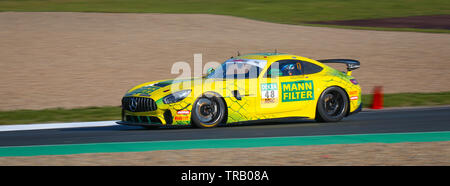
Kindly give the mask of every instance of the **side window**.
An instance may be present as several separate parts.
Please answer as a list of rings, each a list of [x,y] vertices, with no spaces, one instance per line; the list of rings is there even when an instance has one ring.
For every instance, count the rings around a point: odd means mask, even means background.
[[[267,71],[264,77],[271,78],[269,77],[276,76],[290,76],[301,75],[302,73],[302,66],[301,61],[297,60],[281,60],[273,63],[272,64]]]
[[[319,66],[312,63],[307,62],[303,61],[302,60],[303,74],[312,74],[317,73],[323,70],[323,68]]]

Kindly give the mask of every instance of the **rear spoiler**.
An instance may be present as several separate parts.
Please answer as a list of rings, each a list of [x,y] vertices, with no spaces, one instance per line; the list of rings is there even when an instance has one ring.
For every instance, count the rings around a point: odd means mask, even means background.
[[[325,63],[342,63],[347,65],[347,75],[351,76],[351,72],[354,70],[358,69],[360,66],[360,62],[356,60],[350,59],[325,59],[323,60],[317,60],[318,62]]]

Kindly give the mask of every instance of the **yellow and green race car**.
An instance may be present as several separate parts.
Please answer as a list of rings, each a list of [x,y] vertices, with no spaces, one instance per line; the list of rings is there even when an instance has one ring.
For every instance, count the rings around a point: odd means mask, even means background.
[[[204,77],[186,78],[148,82],[137,86],[129,90],[122,99],[122,120],[116,123],[127,125],[137,125],[145,127],[179,125],[190,125],[201,128],[206,128],[229,124],[239,124],[246,121],[285,118],[301,118],[326,122],[333,122],[338,121],[351,114],[359,112],[362,108],[361,97],[361,89],[356,79],[351,76],[351,72],[360,66],[359,61],[348,59],[336,59],[314,60],[299,56],[282,53],[255,53],[230,58],[215,69],[210,68]],[[347,65],[347,72],[342,72],[326,65],[328,63],[341,63]]]

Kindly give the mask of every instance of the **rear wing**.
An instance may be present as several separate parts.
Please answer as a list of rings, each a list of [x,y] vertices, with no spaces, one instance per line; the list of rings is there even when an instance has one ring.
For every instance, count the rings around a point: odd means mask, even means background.
[[[325,63],[342,63],[347,65],[347,75],[351,76],[351,72],[354,70],[358,69],[360,66],[360,62],[356,60],[350,59],[325,59],[323,60],[317,60],[318,62]]]

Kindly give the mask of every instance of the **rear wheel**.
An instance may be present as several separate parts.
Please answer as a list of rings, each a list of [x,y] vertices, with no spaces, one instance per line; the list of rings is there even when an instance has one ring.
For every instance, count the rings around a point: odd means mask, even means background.
[[[319,99],[317,105],[316,118],[318,121],[327,122],[334,122],[342,120],[344,116],[345,116],[348,109],[348,98],[344,90],[338,87],[330,87],[326,89],[325,89]]]
[[[206,93],[198,98],[194,103],[191,114],[192,121],[193,127],[204,128],[209,128],[217,126],[225,121],[226,109],[225,104],[222,98],[215,94],[211,93]]]

